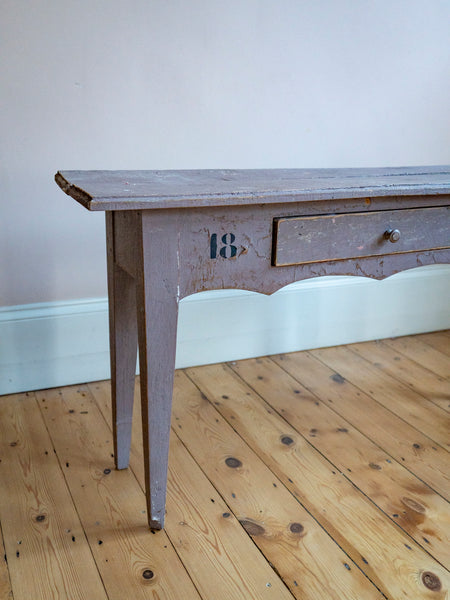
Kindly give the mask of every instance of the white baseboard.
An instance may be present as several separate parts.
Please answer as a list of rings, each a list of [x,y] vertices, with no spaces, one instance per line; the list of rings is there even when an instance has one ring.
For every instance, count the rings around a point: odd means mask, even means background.
[[[381,281],[350,277],[329,277],[309,280],[290,285],[271,296],[242,291],[222,290],[201,293],[182,300],[180,308],[176,367],[183,367],[396,336],[450,328],[450,266],[437,265],[407,271]],[[0,308],[0,395],[66,385],[109,378],[108,326],[107,299],[101,298],[64,302],[55,302]]]

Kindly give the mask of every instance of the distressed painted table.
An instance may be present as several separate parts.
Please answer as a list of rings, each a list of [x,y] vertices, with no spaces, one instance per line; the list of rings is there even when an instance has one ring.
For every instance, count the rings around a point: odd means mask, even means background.
[[[374,169],[139,171],[61,171],[54,177],[61,188],[90,211],[106,211],[113,421],[116,466],[120,469],[128,466],[130,445],[136,352],[139,345],[145,472],[149,527],[161,529],[164,525],[169,439],[178,310],[179,301],[187,295],[208,289],[239,288],[269,294],[294,281],[325,275],[357,275],[381,279],[399,271],[422,265],[450,262],[450,169],[441,167]]]

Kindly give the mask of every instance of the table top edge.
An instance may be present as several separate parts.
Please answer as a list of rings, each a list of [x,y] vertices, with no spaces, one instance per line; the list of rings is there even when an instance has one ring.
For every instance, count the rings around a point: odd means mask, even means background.
[[[353,199],[370,197],[433,195],[450,194],[450,166],[425,166],[421,167],[391,167],[384,169],[371,168],[341,169],[246,169],[224,170],[207,169],[202,170],[138,171],[121,170],[117,171],[57,171],[55,181],[63,191],[91,211],[185,208],[317,201],[329,199]],[[261,178],[263,184],[283,177],[289,181],[283,186],[261,186]],[[252,178],[259,178],[259,186],[250,186]],[[187,182],[183,183],[172,181],[177,177]]]

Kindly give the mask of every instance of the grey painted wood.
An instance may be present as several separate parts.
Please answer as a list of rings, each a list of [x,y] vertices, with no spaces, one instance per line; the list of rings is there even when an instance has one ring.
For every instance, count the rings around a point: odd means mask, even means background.
[[[321,262],[418,251],[422,252],[429,250],[450,247],[450,216],[449,207],[405,210],[381,211],[366,213],[337,214],[324,216],[283,218],[275,219],[273,265],[282,266],[312,262]],[[387,233],[392,231],[398,232],[392,241]]]
[[[142,226],[142,216],[147,215],[148,222],[157,222],[161,228],[165,228],[164,219],[173,214],[181,215],[175,232],[168,236],[173,247],[177,249],[178,261],[176,268],[178,275],[178,291],[180,299],[196,292],[214,289],[242,289],[269,294],[292,282],[324,275],[353,275],[381,279],[403,270],[425,265],[450,262],[450,249],[403,253],[353,259],[324,261],[319,263],[308,263],[276,268],[272,264],[272,234],[274,218],[280,214],[289,215],[289,209],[293,215],[298,214],[298,205],[284,205],[280,213],[275,206],[251,207],[206,208],[184,211],[142,211],[140,219],[136,223],[136,233],[129,232],[130,237],[136,239]],[[211,242],[215,234],[217,242],[216,258],[211,258]],[[130,266],[133,257],[121,256],[117,259]],[[229,243],[231,233],[235,241],[226,245],[222,243],[223,235]],[[231,255],[233,251],[231,245],[236,248],[235,256]],[[224,248],[225,258],[220,252]]]
[[[108,281],[111,380],[113,433],[114,441],[114,455],[116,468],[121,469],[128,467],[131,441],[134,393],[137,353],[136,287],[134,279],[115,262],[115,246],[116,238],[115,213],[107,212],[106,217]]]
[[[178,271],[178,246],[172,242],[178,228],[178,214],[160,215],[152,219],[147,212],[142,215],[137,241],[139,250],[136,283],[137,289],[139,352],[141,391],[144,459],[148,521],[151,528],[160,529],[164,527],[172,396],[175,359],[179,294]]]
[[[269,294],[294,281],[325,275],[350,275],[383,278],[408,268],[438,263],[450,263],[448,210],[441,208],[450,206],[450,170],[447,166],[401,169],[302,170],[138,172],[75,171],[58,173],[55,178],[64,191],[91,210],[107,210],[108,280],[109,285],[111,366],[116,463],[119,469],[128,464],[137,334],[139,345],[146,495],[149,526],[157,529],[164,527],[171,408],[179,299],[190,294],[208,289],[237,288]],[[311,256],[318,261],[278,266],[273,265],[273,250],[277,250],[276,263],[285,265],[279,254],[286,249],[299,261],[298,249],[288,233],[279,230],[281,224],[315,224],[311,231]],[[387,227],[396,227],[401,220],[404,235],[398,253],[391,242],[379,239]],[[333,221],[344,223],[353,234],[335,234]],[[367,235],[376,235],[367,245]]]
[[[402,196],[450,193],[450,166],[445,166],[373,169],[285,169],[221,170],[149,171],[60,171],[55,177],[57,183],[67,193],[90,210],[129,210],[159,208],[173,208],[201,206],[224,206],[306,201],[336,198],[358,198],[378,196]]]

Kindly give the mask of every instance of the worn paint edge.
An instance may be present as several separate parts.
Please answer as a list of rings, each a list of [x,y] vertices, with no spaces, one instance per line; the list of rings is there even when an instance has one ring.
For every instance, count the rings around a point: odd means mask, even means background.
[[[220,290],[203,292],[184,299],[180,305],[177,351],[177,368],[367,340],[450,328],[450,265],[434,265],[410,270],[380,281],[356,277],[326,277],[294,283],[269,296],[241,290]],[[72,384],[109,378],[108,325],[108,304],[106,298],[85,299],[40,303],[0,308],[0,395]]]

